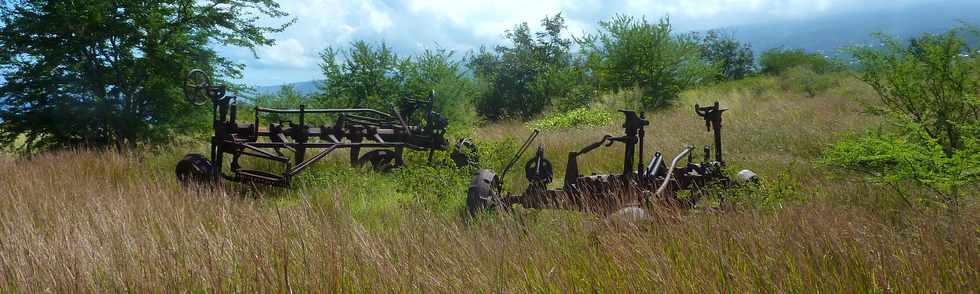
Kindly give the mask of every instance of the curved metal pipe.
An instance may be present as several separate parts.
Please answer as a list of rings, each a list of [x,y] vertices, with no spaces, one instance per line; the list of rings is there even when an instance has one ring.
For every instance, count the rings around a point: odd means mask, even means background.
[[[694,147],[689,145],[684,148],[684,150],[673,159],[667,173],[664,181],[654,194],[659,197],[663,193],[673,174],[676,165],[678,161],[692,151]]]

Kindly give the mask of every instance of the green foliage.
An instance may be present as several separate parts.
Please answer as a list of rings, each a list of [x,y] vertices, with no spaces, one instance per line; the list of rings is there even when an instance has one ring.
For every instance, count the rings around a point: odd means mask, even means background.
[[[819,53],[809,53],[802,49],[794,49],[774,48],[763,52],[760,56],[761,73],[769,75],[779,75],[791,69],[798,67],[807,67],[815,73],[821,74],[843,70],[843,66]]]
[[[797,66],[784,71],[779,76],[779,82],[782,89],[788,91],[792,91],[805,93],[808,97],[813,97],[835,86],[837,81],[834,77],[827,74],[819,74],[813,70],[808,66]]]
[[[453,58],[454,52],[442,49],[428,50],[415,57],[400,58],[384,43],[374,46],[362,41],[356,41],[346,51],[333,48],[328,48],[321,52],[321,66],[325,79],[319,88],[323,94],[317,99],[323,104],[333,107],[368,107],[380,109],[389,109],[394,106],[403,98],[427,99],[431,91],[436,92],[434,109],[446,114],[455,121],[473,121],[470,97],[477,93],[476,84],[464,76],[462,62]]]
[[[141,142],[159,142],[171,137],[174,132],[203,128],[204,108],[195,108],[182,98],[181,86],[185,75],[191,68],[202,68],[222,78],[240,79],[243,65],[219,56],[210,45],[221,44],[250,48],[275,44],[268,34],[281,31],[292,22],[277,26],[264,26],[256,23],[259,16],[278,18],[286,15],[273,0],[204,1],[186,0],[146,1],[116,0],[66,1],[12,0],[0,11],[0,83],[0,111],[0,145],[12,145],[18,137],[26,138],[21,149],[74,146],[132,146]]]
[[[396,191],[411,195],[415,203],[428,210],[447,213],[460,212],[465,206],[465,197],[461,197],[468,187],[471,173],[463,168],[457,168],[451,165],[432,166],[420,163],[415,165],[404,167],[394,172],[394,182],[397,183]]]
[[[870,131],[862,136],[856,136],[839,142],[830,147],[824,154],[824,162],[837,166],[869,173],[871,182],[892,183],[911,181],[934,190],[935,195],[923,194],[914,199],[906,199],[906,201],[916,201],[926,204],[936,203],[945,204],[955,204],[962,193],[959,189],[977,183],[980,179],[980,142],[976,137],[967,139],[964,147],[949,155],[943,151],[943,147],[914,123],[910,122],[902,130],[910,131],[905,133],[885,132],[880,130]]]
[[[591,128],[607,126],[614,121],[613,115],[608,112],[600,110],[595,110],[587,108],[579,108],[567,112],[557,113],[529,123],[528,126],[532,128],[547,130],[570,128]]]
[[[747,209],[777,209],[782,208],[786,204],[803,201],[806,199],[798,180],[785,172],[781,172],[771,177],[763,177],[759,179],[757,183],[746,184],[730,188],[726,191],[716,193],[725,197],[723,200],[736,207]]]
[[[321,62],[320,66],[325,77],[320,87],[323,94],[320,98],[321,102],[332,107],[370,107],[386,109],[394,105],[401,94],[402,77],[399,70],[400,60],[390,47],[383,43],[377,46],[373,46],[364,41],[357,41],[352,44],[350,49],[345,51],[329,47],[320,52]]]
[[[426,50],[420,55],[404,60],[401,64],[399,71],[403,78],[403,94],[412,97],[425,97],[431,90],[436,93],[434,108],[444,114],[455,123],[464,124],[476,121],[476,114],[472,107],[473,103],[472,98],[480,93],[475,81],[466,76],[464,72],[465,68],[462,60],[456,59],[453,51],[442,49]]]
[[[588,59],[588,66],[602,89],[615,91],[638,87],[644,91],[643,104],[647,107],[658,107],[676,99],[681,91],[710,81],[717,71],[715,67],[702,61],[698,43],[690,36],[680,36],[672,34],[672,27],[666,18],[655,24],[648,23],[645,19],[622,15],[599,23],[600,30],[597,35],[591,35],[579,40],[584,54]]]
[[[474,56],[469,59],[468,65],[484,90],[482,95],[477,96],[476,105],[479,113],[486,118],[493,120],[508,116],[518,116],[522,118],[528,118],[543,111],[551,102],[552,97],[574,105],[580,105],[585,101],[590,100],[591,88],[584,71],[570,53],[571,40],[561,36],[565,26],[564,19],[559,14],[552,17],[545,17],[541,22],[544,32],[531,33],[526,23],[519,24],[505,34],[506,38],[513,43],[511,47],[498,46],[492,51],[483,48]]]
[[[305,105],[309,107],[313,99],[309,96],[298,92],[293,85],[283,85],[275,95],[260,95],[254,98],[254,104],[261,107],[283,109],[296,109],[301,105]],[[298,116],[294,114],[268,113],[263,113],[260,119],[264,121],[277,122],[282,121],[297,120]],[[240,106],[238,110],[238,117],[247,119],[254,116],[254,111],[248,107]],[[318,116],[305,116],[306,123],[318,124],[327,122],[327,117],[316,115]]]
[[[733,34],[717,30],[709,30],[703,37],[698,35],[693,36],[698,40],[702,59],[718,68],[716,80],[738,80],[743,78],[755,71],[755,62],[753,52],[750,44],[742,43],[735,39]]]
[[[965,43],[962,34],[977,36],[978,32],[975,28],[958,28],[941,35],[923,35],[906,44],[884,35],[877,36],[885,46],[879,49],[863,47],[849,49],[861,65],[861,79],[874,88],[880,98],[881,106],[868,106],[869,113],[881,115],[897,127],[892,132],[880,131],[840,142],[827,151],[826,162],[835,165],[870,172],[876,180],[887,182],[911,181],[934,190],[938,197],[923,195],[922,200],[938,200],[954,207],[964,193],[964,188],[976,184],[980,179],[980,103],[977,96],[980,91],[980,63],[974,54],[976,50]]]

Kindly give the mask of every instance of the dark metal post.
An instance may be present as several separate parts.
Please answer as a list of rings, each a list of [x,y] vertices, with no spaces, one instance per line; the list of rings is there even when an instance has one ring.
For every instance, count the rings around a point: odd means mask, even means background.
[[[712,126],[713,128],[715,145],[716,161],[724,163],[722,156],[722,143],[721,139],[722,117],[722,113],[724,110],[720,109],[719,101],[714,103],[714,109],[716,113],[712,118]]]
[[[644,174],[644,149],[645,127],[641,127],[638,132],[639,148],[639,153],[637,163],[638,167],[637,174],[640,175]],[[645,113],[640,112],[640,119],[645,121]]]
[[[298,163],[305,161],[305,155],[306,147],[301,143],[306,143],[307,131],[305,128],[305,105],[299,105],[299,125],[293,128],[294,139],[299,143],[295,148],[295,161]]]
[[[695,106],[695,110],[698,115],[704,118],[707,128],[714,133],[714,137],[716,160],[721,163],[724,163],[722,156],[721,129],[722,127],[722,113],[728,109],[720,109],[720,103],[716,101],[713,106],[701,107],[696,104]]]

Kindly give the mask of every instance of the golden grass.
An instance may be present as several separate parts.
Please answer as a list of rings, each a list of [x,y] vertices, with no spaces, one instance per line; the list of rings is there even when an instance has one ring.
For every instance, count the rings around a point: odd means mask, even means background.
[[[520,211],[467,221],[456,215],[412,202],[425,195],[410,186],[435,187],[440,183],[413,180],[410,174],[377,175],[344,168],[315,170],[315,177],[291,192],[259,191],[260,197],[240,195],[239,190],[187,191],[179,188],[170,172],[180,154],[148,155],[82,151],[66,151],[39,155],[31,161],[0,159],[0,288],[4,292],[159,292],[163,291],[278,292],[748,292],[970,292],[980,288],[980,210],[970,205],[956,217],[942,212],[890,207],[905,213],[885,214],[874,204],[889,197],[888,190],[865,184],[848,175],[833,176],[812,162],[821,146],[835,139],[835,133],[862,127],[871,121],[855,114],[856,104],[834,93],[807,99],[790,93],[757,94],[748,86],[735,85],[687,92],[679,108],[650,115],[654,130],[648,133],[649,144],[673,153],[685,142],[707,144],[709,135],[685,105],[717,97],[732,110],[726,115],[726,145],[731,164],[758,170],[764,177],[782,173],[797,183],[809,201],[786,203],[782,209],[742,209],[732,212],[696,211],[634,226],[613,224],[589,215],[556,211]],[[549,133],[542,138],[554,163],[564,162],[563,154],[617,128]],[[583,161],[596,170],[615,171],[619,167],[618,149],[607,148]],[[491,126],[478,131],[493,140],[527,133],[521,124]],[[445,196],[458,209],[465,190]]]

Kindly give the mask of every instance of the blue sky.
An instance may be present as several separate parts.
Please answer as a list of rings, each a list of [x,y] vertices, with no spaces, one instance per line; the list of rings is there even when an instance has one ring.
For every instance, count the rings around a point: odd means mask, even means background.
[[[318,65],[318,53],[328,46],[345,47],[352,41],[360,39],[376,42],[384,41],[393,46],[398,53],[403,55],[412,54],[428,48],[440,47],[454,50],[461,55],[485,45],[492,46],[501,42],[504,31],[521,22],[528,22],[534,30],[539,20],[545,16],[561,12],[566,19],[569,33],[577,35],[593,31],[598,20],[606,19],[618,13],[646,16],[651,21],[668,14],[676,29],[681,31],[698,30],[783,20],[796,20],[868,9],[882,9],[891,6],[930,2],[926,0],[670,0],[648,1],[631,0],[617,1],[582,0],[506,0],[484,1],[444,0],[369,0],[359,1],[337,0],[279,0],[280,5],[293,16],[298,18],[297,22],[285,31],[274,36],[278,41],[275,46],[257,48],[258,60],[248,50],[237,48],[219,48],[220,53],[247,65],[243,81],[248,84],[263,86],[318,79],[322,77]]]

